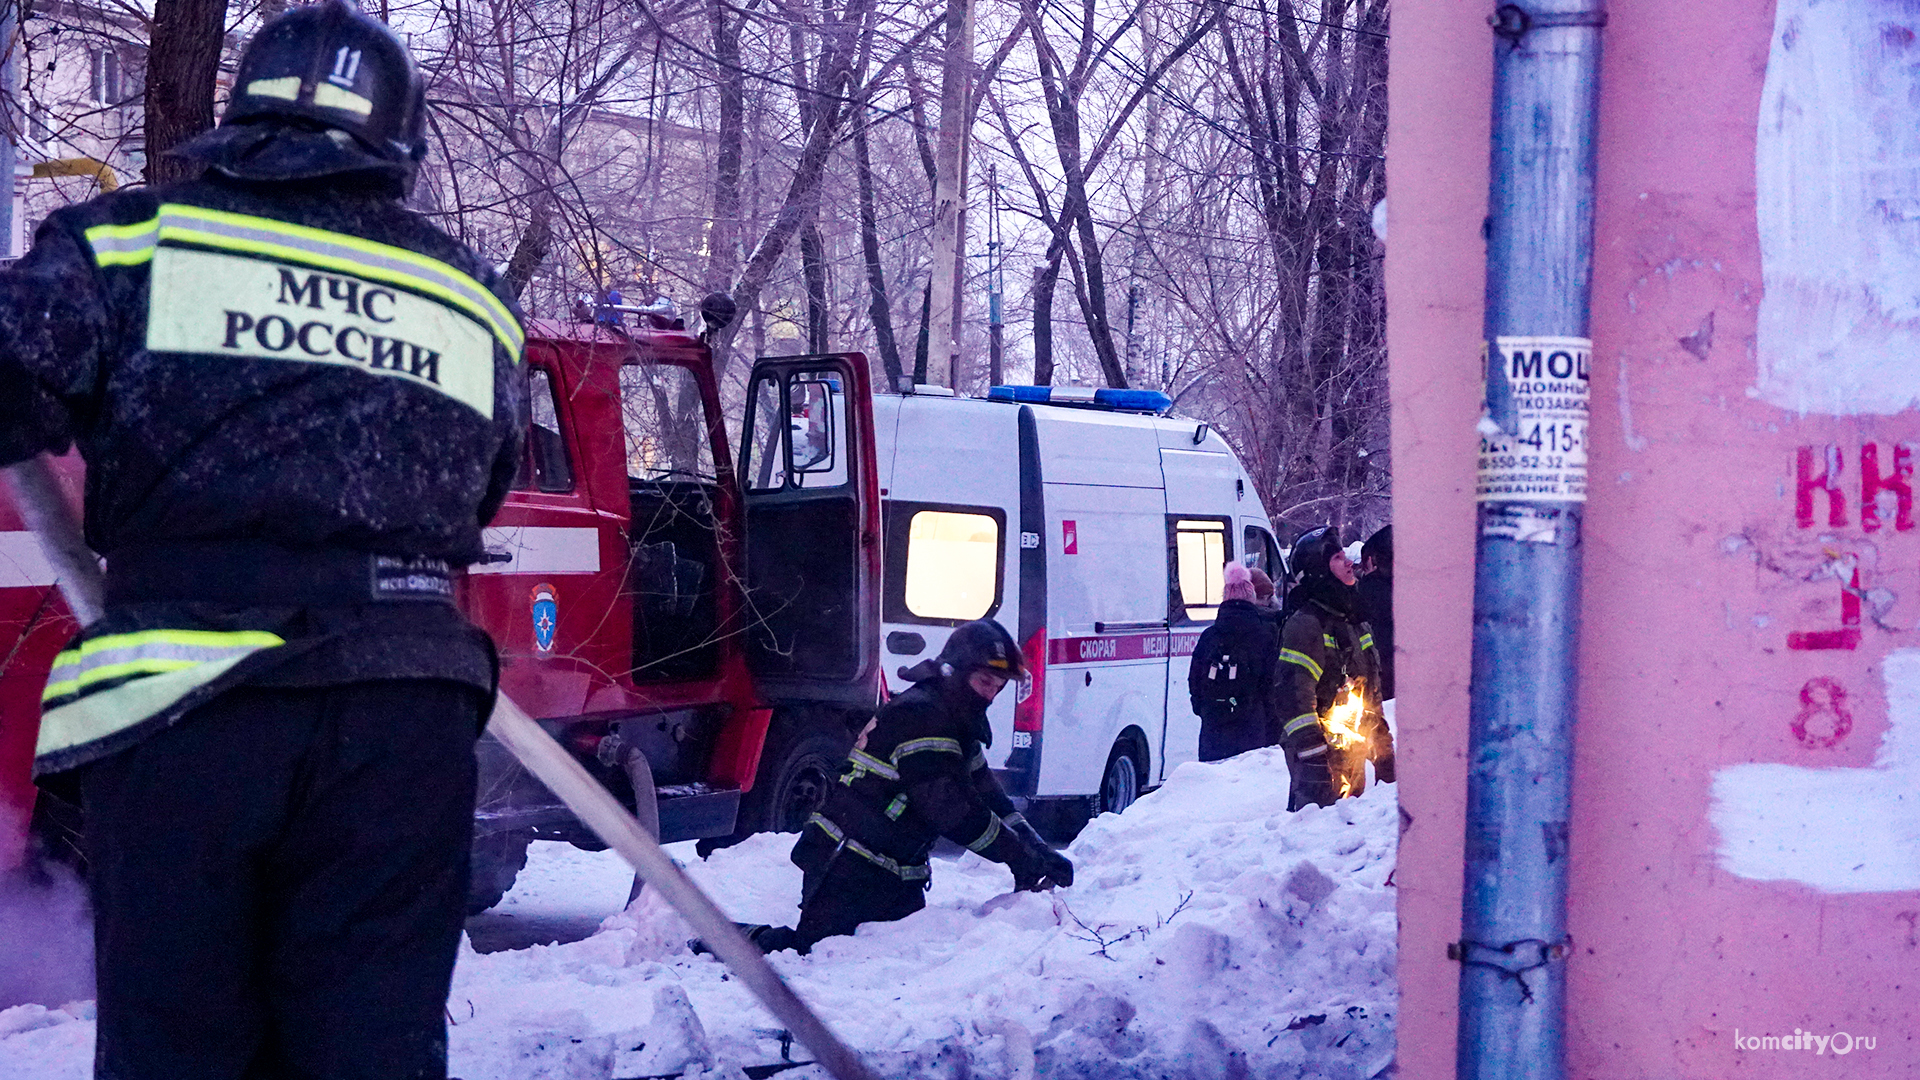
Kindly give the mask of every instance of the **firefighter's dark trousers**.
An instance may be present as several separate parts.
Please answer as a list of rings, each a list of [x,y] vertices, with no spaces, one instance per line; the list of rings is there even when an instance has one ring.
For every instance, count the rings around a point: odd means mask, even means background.
[[[762,931],[753,938],[764,953],[790,948],[804,954],[825,937],[853,934],[861,923],[893,921],[907,917],[925,907],[925,889],[921,881],[908,881],[845,848],[831,857],[820,870],[805,872],[801,916],[795,928],[777,927]]]
[[[474,802],[474,746],[484,695],[462,684],[414,679],[306,689],[240,688],[191,713],[176,726],[84,769],[81,779],[96,926],[99,1080],[360,1080],[446,1076],[445,1004],[463,920]]]

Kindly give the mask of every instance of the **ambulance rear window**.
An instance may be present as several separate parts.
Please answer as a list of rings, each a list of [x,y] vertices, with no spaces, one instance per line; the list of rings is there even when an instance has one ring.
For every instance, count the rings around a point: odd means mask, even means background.
[[[954,625],[992,615],[1000,604],[1003,573],[1004,511],[997,508],[894,501],[887,505],[887,564],[882,617],[890,622]]]

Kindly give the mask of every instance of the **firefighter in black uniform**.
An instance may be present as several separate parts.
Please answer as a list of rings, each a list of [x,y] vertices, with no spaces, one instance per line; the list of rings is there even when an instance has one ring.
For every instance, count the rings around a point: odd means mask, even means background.
[[[1280,652],[1276,676],[1281,736],[1291,775],[1290,809],[1298,810],[1311,803],[1328,806],[1345,794],[1359,794],[1364,787],[1366,760],[1375,762],[1376,776],[1383,784],[1395,779],[1392,738],[1380,711],[1378,659],[1355,585],[1357,577],[1334,529],[1325,527],[1309,530],[1295,542],[1288,559],[1294,580],[1282,608]],[[1356,697],[1362,704],[1353,732],[1330,732],[1328,722],[1336,706],[1346,705]]]
[[[1009,634],[997,622],[982,620],[956,627],[939,656],[902,673],[916,684],[886,703],[855,745],[844,771],[797,841],[791,859],[804,870],[801,916],[797,927],[751,927],[748,934],[766,953],[792,947],[803,953],[824,937],[851,934],[860,923],[898,920],[921,909],[932,877],[927,856],[941,835],[1013,870],[1016,888],[1030,890],[1073,883],[1072,862],[1050,848],[1012,805],[986,763],[985,750],[992,738],[985,709],[1007,683],[1026,674],[1021,654]]]
[[[497,666],[491,642],[453,607],[451,573],[482,555],[481,531],[510,487],[527,423],[520,318],[484,261],[401,204],[425,151],[423,80],[399,39],[340,0],[323,0],[264,25],[240,58],[223,124],[176,151],[207,166],[197,181],[113,193],[48,216],[24,259],[0,275],[0,465],[77,445],[87,463],[86,538],[106,559],[106,613],[57,657],[45,689],[35,774],[76,788],[84,806],[98,983],[97,1076],[115,1078],[444,1077],[444,1006],[464,914],[474,799],[473,744],[489,710]]]

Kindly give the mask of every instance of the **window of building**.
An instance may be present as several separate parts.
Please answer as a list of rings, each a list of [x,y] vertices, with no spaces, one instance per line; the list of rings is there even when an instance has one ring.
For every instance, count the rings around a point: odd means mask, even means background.
[[[573,476],[559,418],[552,377],[546,369],[531,367],[528,376],[530,423],[528,437],[515,486],[519,489],[547,492],[565,492],[574,489]]]
[[[1226,520],[1175,517],[1169,519],[1169,556],[1171,581],[1169,615],[1171,622],[1211,621],[1223,597],[1225,563],[1233,556]]]
[[[1003,585],[1004,512],[997,508],[899,502],[890,502],[886,508],[888,565],[885,577],[884,616],[888,621],[948,625],[989,617],[999,607]]]
[[[97,48],[91,52],[91,90],[94,103],[102,105],[118,104],[123,98],[123,91],[120,58],[112,48]]]

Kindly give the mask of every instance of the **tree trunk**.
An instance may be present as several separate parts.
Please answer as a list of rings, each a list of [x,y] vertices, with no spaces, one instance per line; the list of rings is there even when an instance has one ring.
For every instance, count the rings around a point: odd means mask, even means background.
[[[1033,320],[1034,370],[1033,384],[1037,386],[1051,386],[1054,376],[1052,311],[1055,291],[1061,267],[1061,258],[1057,255],[1047,263],[1034,269]]]
[[[740,36],[744,16],[729,21],[728,0],[711,0],[710,13],[713,36],[719,106],[713,216],[709,235],[705,287],[710,291],[728,291],[731,286],[736,263],[741,215],[741,181],[744,133],[744,73],[741,67]],[[715,354],[716,365],[722,363],[720,354]]]
[[[877,212],[867,124],[864,117],[855,127],[853,142],[856,160],[861,239],[870,298],[869,315],[890,389],[897,390],[904,374],[893,329],[890,306],[877,231]]]
[[[145,98],[145,176],[150,185],[182,180],[198,175],[200,165],[168,156],[169,149],[213,127],[215,82],[222,49],[227,8],[225,0],[156,0],[147,63]]]
[[[959,348],[954,332],[960,307],[955,268],[963,246],[961,210],[965,200],[963,161],[970,112],[967,99],[971,84],[973,21],[972,0],[948,0],[939,136],[936,158],[937,177],[935,207],[931,237],[930,374],[937,385],[956,385]]]
[[[816,216],[801,232],[800,245],[803,272],[808,298],[807,322],[808,334],[808,350],[812,353],[825,353],[830,351],[828,320],[828,286],[824,242]]]

